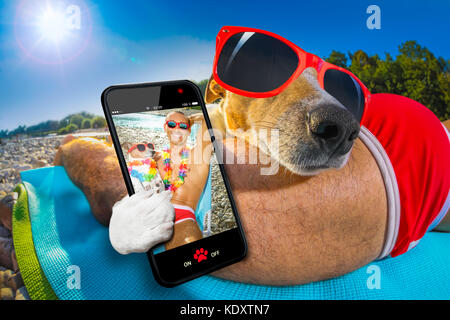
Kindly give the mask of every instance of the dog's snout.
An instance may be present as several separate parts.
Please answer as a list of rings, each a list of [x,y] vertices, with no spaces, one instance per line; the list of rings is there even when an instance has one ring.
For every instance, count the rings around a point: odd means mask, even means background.
[[[327,105],[323,106],[319,106],[308,113],[308,123],[310,132],[320,144],[327,152],[334,152],[338,154],[346,154],[351,149],[353,142],[357,137],[359,133],[359,124],[350,112],[345,109],[336,106]]]

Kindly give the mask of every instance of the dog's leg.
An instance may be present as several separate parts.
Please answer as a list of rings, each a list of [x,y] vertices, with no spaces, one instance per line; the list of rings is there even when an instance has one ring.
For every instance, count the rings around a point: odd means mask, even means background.
[[[78,139],[68,136],[63,142],[59,148],[55,157],[54,165],[64,166],[67,173],[70,178],[84,193],[90,205],[92,211],[97,220],[104,225],[108,225],[112,212],[113,205],[127,194],[126,187],[122,176],[117,158],[113,148],[105,143],[95,139]]]

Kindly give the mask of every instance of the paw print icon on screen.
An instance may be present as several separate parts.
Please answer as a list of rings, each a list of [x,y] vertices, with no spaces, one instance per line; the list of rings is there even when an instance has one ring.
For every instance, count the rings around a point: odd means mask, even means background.
[[[208,251],[203,249],[204,248],[199,248],[201,249],[197,249],[194,255],[194,259],[195,259],[199,262],[200,262],[207,259],[207,257]]]

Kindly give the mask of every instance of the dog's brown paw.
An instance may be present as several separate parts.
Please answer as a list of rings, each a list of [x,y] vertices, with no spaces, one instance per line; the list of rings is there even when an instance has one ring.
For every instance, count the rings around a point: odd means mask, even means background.
[[[71,180],[83,191],[90,205],[92,212],[99,222],[106,226],[109,224],[112,212],[112,206],[120,199],[127,194],[126,187],[121,172],[118,160],[113,147],[99,140],[91,138],[76,138],[67,136],[59,148],[55,160],[55,165],[63,166]]]

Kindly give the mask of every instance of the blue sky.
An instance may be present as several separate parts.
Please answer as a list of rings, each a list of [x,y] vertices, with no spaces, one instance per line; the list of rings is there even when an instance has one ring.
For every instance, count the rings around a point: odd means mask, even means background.
[[[370,54],[377,53],[384,57],[386,51],[396,56],[398,44],[408,40],[417,40],[420,44],[429,48],[435,55],[450,59],[450,42],[448,36],[450,29],[450,0],[422,1],[303,1],[192,1],[56,0],[45,0],[60,6],[81,5],[82,9],[81,30],[86,32],[74,40],[67,39],[58,44],[61,51],[72,58],[67,62],[52,65],[45,62],[56,60],[55,46],[48,42],[38,42],[34,51],[22,48],[24,42],[34,43],[38,33],[33,29],[39,27],[26,25],[23,14],[26,3],[19,7],[22,1],[0,0],[1,7],[0,16],[0,129],[13,129],[19,125],[30,125],[51,119],[58,120],[71,113],[85,111],[102,115],[100,96],[103,89],[113,84],[145,82],[175,79],[187,79],[200,80],[210,76],[216,35],[222,25],[239,25],[259,28],[277,33],[294,42],[304,49],[323,57],[335,50],[346,52],[362,49]],[[366,26],[367,15],[366,8],[372,4],[378,5],[381,10],[381,30],[369,30]],[[84,12],[89,12],[90,22],[86,23]],[[72,52],[79,53],[71,57]]]

